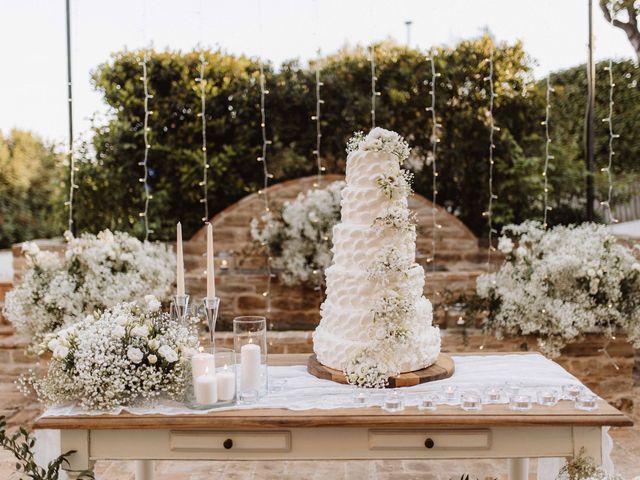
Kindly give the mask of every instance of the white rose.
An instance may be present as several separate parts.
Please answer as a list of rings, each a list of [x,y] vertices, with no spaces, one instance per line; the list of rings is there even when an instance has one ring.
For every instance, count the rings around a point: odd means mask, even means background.
[[[149,330],[147,326],[145,325],[141,325],[133,328],[132,328],[130,332],[131,336],[138,337],[147,337],[149,334]]]
[[[149,362],[149,363],[153,365],[154,364],[158,361],[156,360],[158,360],[156,355],[151,354],[147,357]]]
[[[55,339],[50,340],[47,344],[48,349],[53,352],[57,349],[59,345],[59,341],[58,340],[54,338]]]
[[[516,256],[520,257],[521,258],[527,255],[527,250],[525,247],[519,246],[516,250]]]
[[[145,295],[144,299],[147,305],[147,310],[151,312],[159,310],[161,306],[161,302],[153,295]]]
[[[53,357],[57,359],[62,360],[69,354],[69,350],[67,347],[63,346],[58,346],[53,353]]]
[[[129,347],[127,351],[127,356],[129,360],[136,364],[141,362],[143,358],[143,353],[139,348],[133,347]]]
[[[33,242],[27,242],[22,245],[22,250],[26,255],[30,256],[34,256],[38,254],[40,250],[38,246]]]
[[[507,254],[511,253],[513,249],[514,245],[513,241],[510,238],[506,237],[501,237],[498,244],[498,248],[502,253]]]
[[[120,325],[116,325],[113,329],[113,335],[117,338],[121,338],[125,336],[126,332],[125,328],[124,327]]]
[[[165,359],[168,363],[172,363],[177,361],[178,359],[178,355],[171,347],[167,345],[162,345],[158,350],[158,354]]]

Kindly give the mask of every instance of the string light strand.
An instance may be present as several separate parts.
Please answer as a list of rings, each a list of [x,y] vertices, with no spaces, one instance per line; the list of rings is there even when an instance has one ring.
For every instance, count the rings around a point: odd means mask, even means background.
[[[607,199],[600,202],[605,214],[606,219],[609,224],[619,222],[613,215],[612,207],[613,181],[612,168],[613,158],[615,154],[614,147],[614,140],[618,139],[620,135],[614,132],[613,124],[614,106],[614,92],[615,86],[613,75],[613,60],[609,59],[608,64],[604,70],[608,72],[609,88],[609,103],[608,116],[601,120],[608,125],[608,132],[609,136],[608,145],[608,162],[606,167],[601,168],[602,172],[606,173],[608,185],[607,192]],[[610,22],[613,26],[615,19],[615,10],[610,13]]]
[[[375,49],[375,45],[372,44],[370,47],[370,52],[369,59],[370,57],[371,77],[371,119],[372,129],[376,127],[376,97],[382,94],[376,90],[376,84],[378,79],[376,73],[376,64]]]
[[[550,111],[551,105],[550,101],[551,93],[555,90],[551,87],[549,74],[546,78],[546,93],[545,120],[540,123],[545,127],[545,155],[543,175],[543,180],[544,184],[543,189],[543,226],[546,230],[548,223],[548,212],[552,209],[548,204],[548,168],[550,160],[554,159],[554,156],[550,154],[550,148],[552,141],[550,135]]]
[[[439,141],[438,131],[441,126],[437,121],[436,108],[436,79],[442,75],[436,71],[434,58],[435,52],[429,57],[431,77],[429,94],[431,102],[429,107],[425,109],[431,113],[431,129],[430,142],[431,144],[430,157],[432,168],[432,236],[431,241],[432,245],[431,256],[427,261],[432,263],[432,268],[435,272],[436,246],[437,230],[443,227],[437,223],[436,213],[437,197],[437,178],[439,174],[437,168],[437,148]]]
[[[266,96],[270,92],[266,89],[266,85],[263,62],[261,59],[259,65],[260,107],[262,146],[261,156],[257,160],[262,163],[263,169],[263,188],[258,193],[263,196],[265,214],[269,216],[270,210],[268,191],[269,181],[273,176],[268,169],[267,155],[268,147],[272,142],[267,137],[267,121],[265,105]],[[267,308],[267,312],[271,313],[271,286],[273,274],[272,269],[272,256],[268,242],[265,245],[267,249],[267,282],[266,289],[262,294],[266,298]]]
[[[142,67],[142,77],[139,77],[143,83],[144,97],[144,109],[143,130],[144,152],[143,161],[139,163],[143,168],[143,176],[138,180],[143,184],[144,192],[144,210],[139,215],[143,220],[145,232],[145,241],[149,240],[149,235],[154,232],[149,228],[149,204],[152,197],[150,193],[148,159],[151,146],[149,140],[149,116],[153,113],[149,108],[149,100],[154,97],[149,94],[148,75],[148,51],[145,50],[142,61],[139,63]]]
[[[324,84],[321,80],[321,51],[318,47],[315,71],[315,75],[316,109],[315,113],[312,117],[316,124],[316,146],[313,152],[316,158],[317,172],[317,178],[313,188],[319,188],[321,185],[322,176],[326,169],[322,164],[321,149],[321,141],[322,137],[321,126],[321,107],[324,102],[321,97],[321,88]]]
[[[497,233],[493,227],[493,201],[498,199],[493,190],[494,176],[494,149],[495,151],[494,134],[501,129],[495,125],[494,112],[494,107],[496,94],[494,88],[494,50],[492,45],[488,59],[489,65],[489,75],[484,80],[489,83],[489,109],[488,113],[489,119],[489,128],[490,132],[489,137],[489,192],[488,209],[484,212],[484,216],[487,217],[488,225],[488,239],[487,268],[490,271],[491,265],[492,252],[495,250],[493,246],[493,234]]]
[[[205,68],[208,63],[203,52],[201,52],[199,58],[200,62],[199,69],[199,76],[195,81],[199,83],[200,89],[200,93],[201,111],[197,114],[201,119],[201,131],[202,143],[201,148],[202,154],[203,174],[201,184],[203,195],[200,201],[203,205],[204,211],[204,215],[201,220],[206,223],[209,219],[208,198],[208,171],[209,167],[207,149],[206,124],[206,91]]]

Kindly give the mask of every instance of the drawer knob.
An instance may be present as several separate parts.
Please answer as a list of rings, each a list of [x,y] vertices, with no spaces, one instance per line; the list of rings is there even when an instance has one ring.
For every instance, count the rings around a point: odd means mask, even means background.
[[[223,443],[223,447],[228,450],[232,448],[233,447],[233,443],[232,439],[228,438],[230,439],[226,439]]]
[[[431,438],[427,438],[425,441],[425,447],[429,449],[433,448],[435,444],[433,440]]]

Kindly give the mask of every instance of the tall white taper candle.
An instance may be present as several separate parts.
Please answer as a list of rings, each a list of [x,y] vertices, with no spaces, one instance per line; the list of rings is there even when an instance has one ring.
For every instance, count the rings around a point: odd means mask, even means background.
[[[182,233],[181,224],[179,221],[177,224],[177,242],[176,246],[177,264],[177,296],[185,296],[184,269],[183,250]]]
[[[211,223],[207,223],[207,265],[206,269],[207,275],[207,298],[213,298],[216,296],[215,289],[215,273],[214,260],[213,237],[213,232]]]

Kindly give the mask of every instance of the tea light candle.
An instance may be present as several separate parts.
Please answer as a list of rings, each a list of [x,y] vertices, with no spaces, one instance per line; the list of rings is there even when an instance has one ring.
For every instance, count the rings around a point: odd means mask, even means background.
[[[404,410],[404,403],[402,395],[396,391],[391,391],[386,397],[383,404],[382,409],[390,413],[395,413],[400,412]]]
[[[260,385],[261,350],[259,345],[252,343],[247,343],[241,347],[241,387],[243,392],[254,390],[258,392]]]
[[[455,386],[448,386],[444,387],[443,392],[445,400],[449,403],[454,402],[456,398],[456,390],[457,390]]]
[[[581,394],[583,390],[581,386],[573,384],[565,385],[563,389],[565,395],[568,399],[573,400],[577,399],[580,394]]]
[[[220,401],[230,401],[234,399],[236,386],[235,383],[235,374],[229,370],[228,366],[226,364],[221,370],[217,372],[217,383],[218,397]]]
[[[353,400],[355,404],[357,404],[361,405],[365,404],[367,400],[367,396],[366,395],[363,391],[358,391],[360,392],[355,393],[353,397]]]
[[[598,397],[587,393],[579,395],[575,403],[575,408],[579,410],[587,411],[591,411],[597,409],[597,403]]]
[[[435,396],[431,395],[427,395],[423,397],[422,398],[419,405],[418,404],[418,409],[424,411],[435,411],[437,408],[437,399]]]
[[[557,391],[553,390],[543,390],[538,393],[538,404],[545,406],[555,406],[558,401],[558,395]]]
[[[461,408],[466,411],[478,411],[482,408],[480,396],[474,393],[464,393],[461,398]]]
[[[197,403],[203,405],[210,405],[215,404],[218,400],[217,381],[216,374],[207,374],[199,376],[195,379],[194,388],[195,398]]]
[[[532,407],[531,397],[528,395],[515,395],[511,397],[510,404],[510,409],[516,411],[526,411],[531,409]]]
[[[215,372],[215,356],[212,354],[204,352],[200,352],[195,354],[191,357],[191,364],[194,383],[196,378],[204,375],[208,372]]]
[[[487,389],[486,396],[488,404],[489,403],[499,403],[502,397],[502,393],[501,390],[494,387]]]

